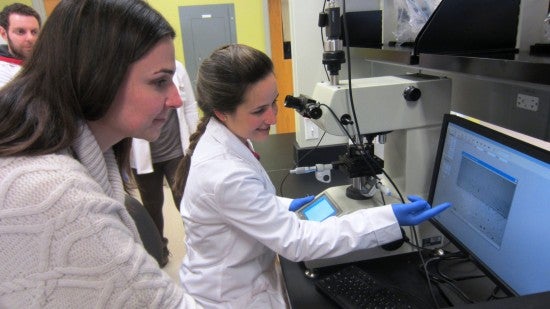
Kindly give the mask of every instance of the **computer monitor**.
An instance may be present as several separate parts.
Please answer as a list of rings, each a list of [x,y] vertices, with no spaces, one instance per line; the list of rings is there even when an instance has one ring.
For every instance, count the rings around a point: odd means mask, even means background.
[[[526,295],[550,290],[550,243],[547,239],[550,233],[550,150],[539,147],[520,139],[456,115],[445,115],[442,129],[428,201],[433,205],[448,201],[452,203],[452,207],[435,217],[431,222],[457,247],[472,257],[482,270],[510,295]]]

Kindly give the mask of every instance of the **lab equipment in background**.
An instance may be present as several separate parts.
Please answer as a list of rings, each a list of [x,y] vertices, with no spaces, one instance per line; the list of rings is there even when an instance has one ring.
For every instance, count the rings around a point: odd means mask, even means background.
[[[326,183],[330,183],[331,181],[331,172],[330,172],[333,168],[333,164],[316,164],[315,166],[303,167],[297,167],[291,170],[290,171],[291,174],[303,174],[315,172],[315,176],[318,181]]]
[[[342,25],[340,9],[334,0],[327,0],[328,6],[324,11],[319,14],[318,26],[325,29],[326,39],[323,47],[324,49],[322,61],[329,73],[331,84],[336,85],[339,83],[339,72],[341,68],[341,64],[345,62],[345,54],[342,48]]]
[[[510,295],[527,295],[550,290],[550,280],[548,280],[548,262],[550,258],[550,244],[540,237],[550,233],[549,223],[550,219],[550,198],[547,192],[550,185],[550,144],[539,141],[539,145],[530,142],[526,136],[520,135],[515,137],[495,126],[491,128],[477,120],[473,121],[454,115],[445,115],[428,201],[436,204],[443,201],[450,201],[454,206],[432,219],[437,228],[444,232],[448,239],[472,259],[478,265],[503,289]]]
[[[335,2],[329,0],[327,9],[320,14],[319,25],[325,28],[327,39],[324,45],[323,63],[330,74],[329,81],[317,83],[311,98],[302,94],[298,97],[286,96],[285,106],[296,110],[302,116],[310,119],[329,134],[349,137],[347,152],[339,156],[338,161],[293,170],[294,173],[314,172],[320,181],[330,182],[330,169],[337,168],[349,176],[351,185],[330,187],[317,196],[314,201],[298,210],[298,215],[303,218],[321,221],[332,215],[343,215],[360,209],[388,204],[399,204],[404,202],[401,192],[412,195],[427,196],[440,129],[440,125],[444,114],[450,111],[451,93],[451,81],[446,78],[421,74],[351,79],[350,66],[348,62],[348,80],[339,81],[338,74],[341,63],[345,63],[345,53],[341,50],[340,31],[341,22],[339,9]],[[401,246],[402,240],[395,244],[356,251],[339,257],[306,261],[307,273],[315,273],[315,268],[331,265],[375,258],[409,252],[413,250],[411,246]],[[440,245],[443,239],[428,221],[419,226],[423,246]],[[384,146],[383,158],[375,156],[375,138]],[[390,181],[397,194],[393,194],[383,180]],[[404,232],[404,238],[412,239],[412,232]],[[376,196],[379,191],[385,195]]]
[[[395,41],[401,45],[406,46],[407,43],[414,44],[416,37],[440,2],[442,0],[394,0],[395,9],[397,10],[397,24],[396,29],[393,33],[395,36]]]
[[[530,55],[546,56],[550,55],[550,11],[544,19],[542,23],[542,28],[541,32],[540,43],[536,43],[530,46]]]
[[[347,152],[339,156],[338,160],[329,164],[319,164],[309,167],[297,167],[293,173],[315,172],[318,179],[330,180],[330,170],[337,168],[350,177],[351,185],[330,187],[318,195],[314,201],[300,210],[299,215],[303,217],[320,218],[333,211],[335,215],[342,215],[359,209],[389,204],[402,203],[400,196],[392,186],[388,184],[388,177],[382,176],[384,172],[391,177],[403,195],[410,194],[427,197],[443,115],[450,111],[451,91],[451,81],[445,78],[420,74],[353,79],[352,84],[356,117],[352,116],[352,109],[347,81],[343,81],[338,85],[332,85],[328,82],[317,83],[311,98],[302,95],[292,101],[307,104],[318,103],[322,115],[317,119],[310,117],[320,128],[333,135],[348,135],[351,142]],[[380,247],[356,251],[340,257],[308,261],[304,262],[310,272],[316,268],[410,252],[414,249],[409,246],[392,246],[390,250]],[[443,239],[440,233],[428,222],[424,222],[418,229],[422,246],[433,247],[442,244]],[[374,149],[375,138],[384,143],[383,158],[376,157]],[[413,239],[412,233],[406,228],[405,237]],[[315,204],[320,208],[306,208]],[[359,144],[355,140],[364,142]],[[378,192],[384,193],[383,197]]]
[[[549,13],[545,19],[543,21],[543,29],[542,42],[545,43],[550,43],[550,11]]]
[[[377,179],[383,169],[394,179],[397,186],[407,194],[416,194],[427,197],[441,122],[444,114],[450,111],[451,91],[451,81],[447,78],[418,74],[390,76],[356,79],[351,81],[356,104],[354,108],[358,125],[355,125],[348,89],[347,80],[335,86],[325,82],[316,84],[312,98],[297,100],[309,104],[317,101],[323,117],[310,119],[329,134],[342,136],[349,135],[350,140],[363,141],[363,144],[350,143],[347,153],[340,156],[338,161],[311,167],[299,167],[292,171],[296,173],[315,172],[325,172],[331,168],[337,168],[346,173],[352,180],[352,184],[347,190],[347,196],[356,199],[364,199],[372,197],[372,184],[377,185]],[[374,145],[375,137],[384,147],[383,159],[375,155]]]

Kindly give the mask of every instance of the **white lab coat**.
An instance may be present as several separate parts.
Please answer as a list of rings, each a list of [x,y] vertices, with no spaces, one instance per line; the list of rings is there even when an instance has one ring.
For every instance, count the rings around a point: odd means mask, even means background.
[[[13,62],[11,62],[6,59],[0,59],[0,88],[1,88],[13,79],[18,72],[20,71],[21,67],[21,65]]]
[[[195,131],[199,118],[197,104],[194,94],[193,87],[187,72],[181,62],[176,61],[176,71],[173,77],[173,81],[177,87],[181,98],[183,102],[183,106],[176,109],[177,116],[179,121],[179,127],[182,150],[184,154],[189,143],[189,137],[191,133]],[[132,138],[132,149],[130,162],[132,168],[136,168],[137,174],[153,173],[150,145],[148,141],[142,139]]]
[[[275,252],[292,261],[297,261],[338,256],[357,249],[377,246],[401,238],[401,232],[390,205],[363,210],[339,218],[333,217],[321,222],[299,220],[297,216],[288,210],[291,199],[276,196],[276,191],[263,167],[248,148],[220,122],[212,117],[195,150],[181,208],[186,234],[187,253],[180,270],[180,278],[184,289],[202,305],[208,308],[285,308],[284,292],[275,262]]]

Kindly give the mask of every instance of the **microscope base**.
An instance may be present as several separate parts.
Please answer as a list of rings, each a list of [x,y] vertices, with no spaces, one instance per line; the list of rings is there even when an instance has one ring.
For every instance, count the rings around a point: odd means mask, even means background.
[[[380,247],[358,250],[338,257],[305,261],[304,264],[308,272],[315,273],[316,268],[379,258],[413,252],[417,249],[405,243],[398,248],[390,251]],[[337,205],[341,210],[340,216],[357,210],[389,204],[398,203],[402,202],[394,196],[385,196],[385,203],[381,200],[380,193],[367,200],[352,200],[346,196],[346,191],[349,185],[331,187],[320,193],[328,195]],[[418,238],[419,245],[428,248],[436,248],[441,246],[443,242],[443,235],[429,222],[427,221],[415,227]],[[412,243],[416,243],[412,227],[404,227],[406,237],[408,237]]]

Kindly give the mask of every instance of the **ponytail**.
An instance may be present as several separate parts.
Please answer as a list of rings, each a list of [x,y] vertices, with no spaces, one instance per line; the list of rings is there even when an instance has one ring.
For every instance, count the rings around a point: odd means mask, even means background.
[[[175,182],[175,190],[177,194],[183,196],[185,189],[186,184],[189,173],[191,162],[191,158],[196,147],[200,139],[204,133],[211,117],[212,116],[203,116],[198,124],[195,132],[190,136],[189,140],[190,142],[185,155],[179,163],[176,171]]]

